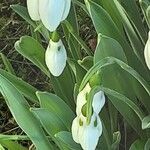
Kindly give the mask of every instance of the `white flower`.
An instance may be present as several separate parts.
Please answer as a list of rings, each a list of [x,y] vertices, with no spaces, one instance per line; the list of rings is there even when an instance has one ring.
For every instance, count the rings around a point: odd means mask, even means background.
[[[81,115],[79,117],[77,116],[74,120],[72,126],[72,134],[73,138],[76,143],[80,143],[83,149],[84,150],[95,150],[96,147],[98,143],[99,137],[101,136],[102,132],[102,125],[101,121],[99,117],[96,113],[93,113],[92,118],[91,116],[91,121],[89,125],[87,125],[86,121],[86,117],[85,117]]]
[[[87,124],[87,117],[83,115],[82,109],[83,107],[87,102],[87,94],[92,90],[88,82],[87,84],[82,91],[78,94],[77,98],[77,102],[76,111],[77,117],[73,120],[72,127],[72,136],[75,142],[81,144],[83,150],[95,150],[96,147],[100,136],[101,136],[102,132],[102,124],[98,114],[101,110],[105,103],[105,99],[104,92],[100,91],[94,94],[92,105],[93,111],[93,115],[92,113],[91,119],[89,124]]]
[[[40,20],[39,9],[39,0],[27,0],[27,6],[29,14],[32,20],[39,21]]]
[[[31,18],[32,19],[36,21],[41,20],[44,25],[48,30],[52,32],[55,31],[58,26],[59,26],[60,22],[66,19],[69,13],[71,5],[71,0],[27,0],[27,5],[29,14]]]
[[[144,53],[146,63],[149,69],[150,69],[150,32],[149,30],[149,35],[148,40],[145,46]]]
[[[46,64],[52,75],[57,76],[61,75],[61,74],[63,71],[66,65],[67,57],[66,50],[61,40],[57,41],[59,42],[53,42],[51,39],[48,46],[48,47],[45,54],[45,58]]]

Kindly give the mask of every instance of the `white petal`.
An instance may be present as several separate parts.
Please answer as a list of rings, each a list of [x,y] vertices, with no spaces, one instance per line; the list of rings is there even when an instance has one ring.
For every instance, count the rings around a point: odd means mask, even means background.
[[[146,63],[149,69],[150,69],[150,32],[149,30],[149,35],[148,40],[145,46],[144,53]]]
[[[79,143],[78,135],[79,131],[79,118],[77,117],[73,120],[72,124],[72,128],[71,128],[73,140],[77,143]]]
[[[52,32],[56,30],[56,29],[59,25],[62,19],[62,15],[65,7],[65,1],[63,0],[39,0],[39,9],[40,17],[44,25],[48,30]]]
[[[51,39],[48,47],[46,51],[45,58],[46,64],[52,74],[52,75],[56,76],[60,76],[62,73],[66,65],[67,57],[66,50],[61,40],[58,41],[60,42],[53,42]]]
[[[93,107],[93,111],[98,114],[99,114],[99,113],[104,105],[105,103],[105,96],[103,91],[101,91],[97,92],[94,96],[92,105]]]
[[[82,134],[79,138],[79,141],[83,149],[84,150],[95,150],[98,143],[99,137],[101,136],[102,132],[102,126],[99,116],[98,116],[95,114],[94,113],[91,119],[91,123],[87,126],[87,125],[83,128],[84,127],[80,128],[79,127],[79,132],[83,133]],[[95,128],[94,123],[97,118],[97,125]]]
[[[78,94],[77,98],[77,102],[76,106],[77,104],[76,109],[76,114],[79,116],[81,114],[81,110],[83,106],[87,101],[86,102],[86,97],[87,93],[89,93],[91,89],[90,85],[89,84],[88,82],[87,84],[82,91]]]
[[[65,2],[65,6],[64,11],[62,16],[62,20],[61,21],[65,20],[67,17],[69,13],[71,5],[71,0],[64,0]]]
[[[27,0],[27,6],[29,14],[31,18],[31,19],[36,21],[40,20],[39,9],[39,0]]]

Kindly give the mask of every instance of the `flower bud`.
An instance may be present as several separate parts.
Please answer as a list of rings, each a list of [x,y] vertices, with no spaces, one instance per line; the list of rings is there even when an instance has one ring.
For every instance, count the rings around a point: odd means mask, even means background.
[[[56,76],[60,76],[62,73],[66,65],[67,57],[66,50],[61,40],[57,41],[59,42],[53,42],[51,39],[48,46],[48,47],[45,54],[45,58],[46,64],[52,75]]]

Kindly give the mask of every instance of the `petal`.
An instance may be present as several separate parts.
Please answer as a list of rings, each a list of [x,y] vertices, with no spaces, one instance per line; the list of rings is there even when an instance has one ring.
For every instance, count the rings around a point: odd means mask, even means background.
[[[64,0],[65,2],[65,6],[64,10],[61,21],[65,20],[67,17],[69,13],[71,5],[71,0]]]
[[[71,131],[72,131],[72,135],[73,139],[76,143],[79,143],[78,135],[79,131],[79,119],[77,116],[73,121]]]
[[[95,150],[98,143],[99,137],[101,136],[102,132],[102,126],[99,116],[96,115],[96,114],[92,114],[94,115],[92,116],[90,125],[87,126],[81,129],[78,130],[81,132],[82,132],[82,136],[79,137],[79,141],[83,149],[84,150]],[[95,128],[94,123],[97,118],[97,125]],[[80,131],[81,130],[83,131]]]
[[[144,53],[146,63],[149,69],[150,69],[150,32],[149,30],[149,35],[148,40],[145,46]]]
[[[83,90],[78,94],[77,99],[76,113],[78,116],[81,114],[81,110],[83,106],[87,101],[86,100],[86,94],[90,92],[91,88],[89,84],[90,83],[87,83]]]
[[[27,0],[27,6],[29,14],[31,18],[31,19],[36,21],[40,20],[39,9],[39,0]]]
[[[60,76],[62,73],[66,65],[67,57],[66,50],[61,40],[57,41],[59,42],[53,42],[51,39],[48,47],[46,51],[45,58],[46,64],[48,68],[52,74],[52,75],[56,76]]]
[[[63,0],[39,0],[39,9],[40,17],[44,25],[48,30],[52,32],[56,30],[56,29],[59,25],[61,21],[63,12],[65,7],[65,1]]]
[[[99,113],[104,105],[105,103],[105,96],[103,91],[100,91],[98,92],[94,95],[93,100],[92,107],[93,105],[93,111],[98,114],[99,114]]]

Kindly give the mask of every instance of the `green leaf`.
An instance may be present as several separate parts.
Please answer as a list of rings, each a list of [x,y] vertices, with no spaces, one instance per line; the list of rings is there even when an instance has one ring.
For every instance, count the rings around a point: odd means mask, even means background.
[[[62,120],[62,121],[69,131],[71,126],[71,125],[74,118],[75,118],[75,114],[73,112],[69,107],[62,99],[55,95],[51,93],[43,92],[38,92],[36,93],[38,98],[39,99],[41,108],[45,108],[49,110],[49,111],[55,115],[61,120]]]
[[[68,62],[63,72],[59,77],[55,77],[51,75],[51,82],[53,86],[56,96],[57,95],[63,100],[65,101],[68,106],[69,104],[69,107],[73,110],[75,110],[75,104],[73,100],[74,85],[76,81],[75,82],[75,77],[72,71],[70,66],[68,64]]]
[[[40,43],[39,44],[36,40],[29,36],[24,36],[20,38],[20,40],[15,43],[15,49],[26,58],[30,60],[32,62],[38,67],[48,76],[49,76],[49,72],[47,68],[44,60],[45,56],[45,50]]]
[[[38,103],[38,101],[37,97],[35,93],[36,93],[37,89],[32,86],[21,79],[1,69],[0,70],[0,74],[2,75],[10,81],[17,89],[18,90],[26,97],[30,100],[34,102]]]
[[[4,54],[0,53],[0,56],[4,64],[7,71],[12,74],[15,75],[14,69],[13,68],[11,64],[7,58]]]
[[[138,139],[138,140],[135,141],[131,146],[129,150],[144,150],[145,141],[143,140]]]
[[[114,0],[114,2],[119,13],[120,13],[123,25],[126,32],[129,40],[134,51],[134,52],[137,56],[145,68],[146,65],[144,59],[144,54],[143,52],[144,46],[142,42],[139,38],[139,34],[138,36],[137,33],[135,29],[131,23],[130,18],[125,14],[127,14],[126,12],[117,0]]]
[[[22,6],[18,4],[16,5],[11,5],[11,8],[25,20],[35,28],[36,28],[36,24],[30,17],[28,13],[27,8]]]
[[[117,41],[114,39],[101,34],[99,34],[98,37],[98,42],[94,57],[94,63],[96,63],[102,59],[106,57],[107,57],[111,56],[119,59],[125,62],[127,62],[127,60],[124,52],[121,46],[118,41]]]
[[[59,140],[57,141],[60,141],[65,150],[81,150],[81,148],[79,144],[75,143],[73,139],[72,140],[72,136],[70,132],[63,131],[58,133],[54,136]]]
[[[83,60],[78,60],[79,65],[81,65],[87,72],[93,65],[93,57],[91,56],[86,56],[88,57],[84,57]]]
[[[129,0],[123,1],[125,0],[119,0],[121,5],[123,6],[126,12],[128,17],[131,18],[132,23],[133,21],[134,27],[138,33],[138,35],[142,38],[140,39],[144,42],[142,43],[145,43],[145,41],[147,38],[145,28],[143,24],[143,21],[141,17],[141,13],[139,7],[138,9],[138,5],[135,0]],[[132,10],[131,8],[130,6],[132,6]]]
[[[101,34],[112,38],[118,41],[122,47],[124,51],[128,61],[129,65],[138,71],[142,75],[147,76],[147,74],[146,73],[142,74],[141,72],[146,72],[145,68],[144,68],[139,60],[133,51],[129,44],[129,43],[119,31],[119,30],[115,24],[110,16],[105,9],[104,9],[99,5],[90,0],[85,0],[85,2],[89,12],[94,25],[98,35],[100,32]]]
[[[142,119],[144,118],[144,114],[140,108],[134,103],[132,101],[122,94],[118,93],[118,92],[105,87],[95,87],[95,89],[92,89],[98,92],[99,90],[100,92],[100,90],[105,92],[105,93],[111,101],[112,103],[121,114],[133,128],[134,129],[140,134],[142,130],[140,129],[142,129],[140,124],[141,124]]]
[[[97,71],[101,70],[101,68],[106,67],[115,63],[119,65],[122,69],[126,71],[134,77],[143,87],[147,92],[149,95],[150,97],[150,87],[148,83],[132,68],[125,63],[118,59],[112,57],[108,57],[106,58],[105,58],[98,62],[88,71],[83,80],[80,87],[80,92],[83,89],[86,84],[90,79]]]
[[[54,138],[54,135],[59,132],[62,131],[66,131],[67,129],[61,119],[56,115],[54,115],[56,114],[52,112],[47,109],[43,108],[32,108],[31,110],[40,121],[42,125],[46,131],[51,137],[52,138]]]
[[[29,108],[30,108],[28,103],[27,103],[25,99],[16,88],[16,87],[12,85],[13,84],[2,75],[0,75],[0,90],[5,99],[8,106],[13,116],[18,124],[21,128],[29,137],[35,145],[37,149],[37,150],[41,150],[42,149],[47,150],[52,149],[52,148],[45,135],[43,131],[39,122],[30,111]]]
[[[28,149],[24,147],[20,144],[17,143],[17,142],[2,140],[0,140],[0,143],[1,145],[9,150],[26,150]],[[0,150],[4,150],[6,149],[1,149],[1,148],[0,146]]]

